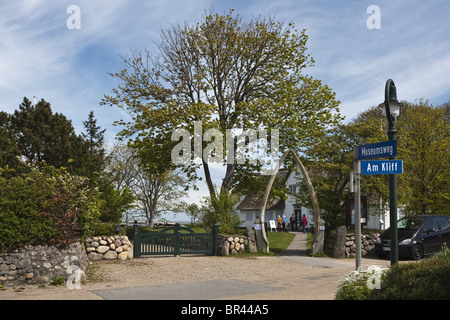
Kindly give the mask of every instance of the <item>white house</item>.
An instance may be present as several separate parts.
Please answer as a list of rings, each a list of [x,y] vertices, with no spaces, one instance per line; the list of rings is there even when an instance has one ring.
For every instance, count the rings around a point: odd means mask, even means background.
[[[276,221],[278,215],[286,217],[288,222],[293,213],[297,221],[297,227],[302,216],[306,215],[308,222],[308,227],[314,223],[314,212],[296,203],[295,196],[298,182],[303,178],[301,172],[294,172],[287,170],[280,170],[277,175],[278,182],[284,183],[289,192],[286,200],[279,197],[269,197],[266,207],[265,216],[265,222],[272,220]],[[240,218],[240,227],[245,228],[254,225],[254,221],[260,213],[264,192],[245,195],[237,206],[235,212]],[[373,198],[370,204],[365,203],[362,209],[362,227],[366,228],[382,230],[389,228],[389,208],[385,206],[373,204]],[[354,209],[353,202],[342,204],[348,206],[347,211],[347,226],[354,225]],[[270,230],[270,224],[267,222],[267,230]],[[401,216],[401,211],[399,208],[399,219]]]
[[[301,181],[302,177],[301,173],[297,172],[292,172],[288,170],[280,170],[277,175],[278,182],[285,184],[289,191],[286,200],[279,197],[269,197],[266,207],[265,216],[265,221],[274,220],[275,222],[279,214],[282,218],[284,214],[289,224],[289,218],[294,214],[297,220],[300,221],[301,217],[305,214],[308,221],[308,226],[314,222],[314,215],[313,211],[301,206],[297,204],[294,195],[297,187],[297,183]],[[262,192],[245,195],[238,205],[237,205],[235,213],[239,215],[241,222],[240,227],[244,228],[249,226],[253,226],[255,220],[259,215],[263,199],[263,192]],[[267,227],[270,231],[270,225],[268,222]]]

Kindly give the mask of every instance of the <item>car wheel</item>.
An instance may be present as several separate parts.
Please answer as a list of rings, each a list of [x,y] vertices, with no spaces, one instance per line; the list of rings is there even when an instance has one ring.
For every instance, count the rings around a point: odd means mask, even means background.
[[[423,257],[423,249],[421,245],[415,244],[411,249],[411,253],[410,258],[413,260],[421,260]]]

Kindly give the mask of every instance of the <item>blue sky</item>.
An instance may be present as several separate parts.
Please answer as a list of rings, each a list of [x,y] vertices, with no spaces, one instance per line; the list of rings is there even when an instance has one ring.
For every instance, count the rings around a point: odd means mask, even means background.
[[[155,49],[154,43],[161,29],[175,22],[193,22],[200,18],[204,11],[214,7],[217,12],[226,14],[231,8],[244,17],[275,14],[278,19],[294,23],[298,29],[307,28],[309,52],[315,60],[315,66],[305,71],[332,87],[341,103],[341,111],[349,120],[370,107],[382,103],[384,96],[384,84],[390,77],[395,81],[399,100],[413,101],[423,98],[429,99],[432,104],[438,105],[450,100],[450,0],[422,1],[351,0],[346,1],[328,0],[286,0],[278,1],[256,0],[247,1],[167,0],[81,0],[59,1],[51,0],[0,0],[0,111],[14,112],[25,96],[31,100],[34,95],[51,103],[53,111],[62,113],[70,119],[79,134],[83,129],[82,122],[86,120],[89,112],[93,110],[100,126],[107,129],[106,140],[112,144],[119,129],[112,126],[113,121],[126,117],[121,110],[98,105],[104,94],[109,93],[118,83],[106,73],[120,71],[123,67],[121,56],[125,56],[133,49]],[[80,7],[80,29],[69,30],[66,23],[71,14],[66,11],[71,4]],[[366,11],[371,4],[380,7],[380,29],[368,29],[366,22],[373,14]]]

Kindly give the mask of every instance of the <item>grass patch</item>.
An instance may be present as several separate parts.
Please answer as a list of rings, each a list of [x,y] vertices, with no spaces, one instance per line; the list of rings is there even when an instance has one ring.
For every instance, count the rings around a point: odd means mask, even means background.
[[[55,276],[52,280],[50,284],[50,285],[57,286],[64,285],[66,283],[66,279],[63,277],[59,276]]]
[[[312,247],[313,239],[314,237],[312,233],[307,233],[307,244],[306,255],[308,256],[312,256]]]
[[[248,258],[252,258],[260,256],[273,256],[279,254],[289,246],[293,240],[295,236],[295,234],[280,232],[267,232],[267,238],[269,242],[269,251],[268,253],[258,249],[258,251],[254,253],[247,252],[234,255],[230,255],[226,257]]]
[[[267,236],[269,243],[269,251],[273,253],[274,254],[279,254],[289,246],[293,240],[295,236],[295,234],[284,232],[269,232],[268,231]]]

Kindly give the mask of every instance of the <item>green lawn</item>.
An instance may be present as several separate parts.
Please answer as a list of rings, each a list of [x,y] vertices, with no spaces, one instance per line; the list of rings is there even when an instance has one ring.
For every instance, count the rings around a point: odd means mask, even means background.
[[[269,250],[274,254],[278,254],[280,253],[288,247],[293,240],[295,236],[295,234],[284,232],[269,232],[268,231],[267,236],[269,243]]]

